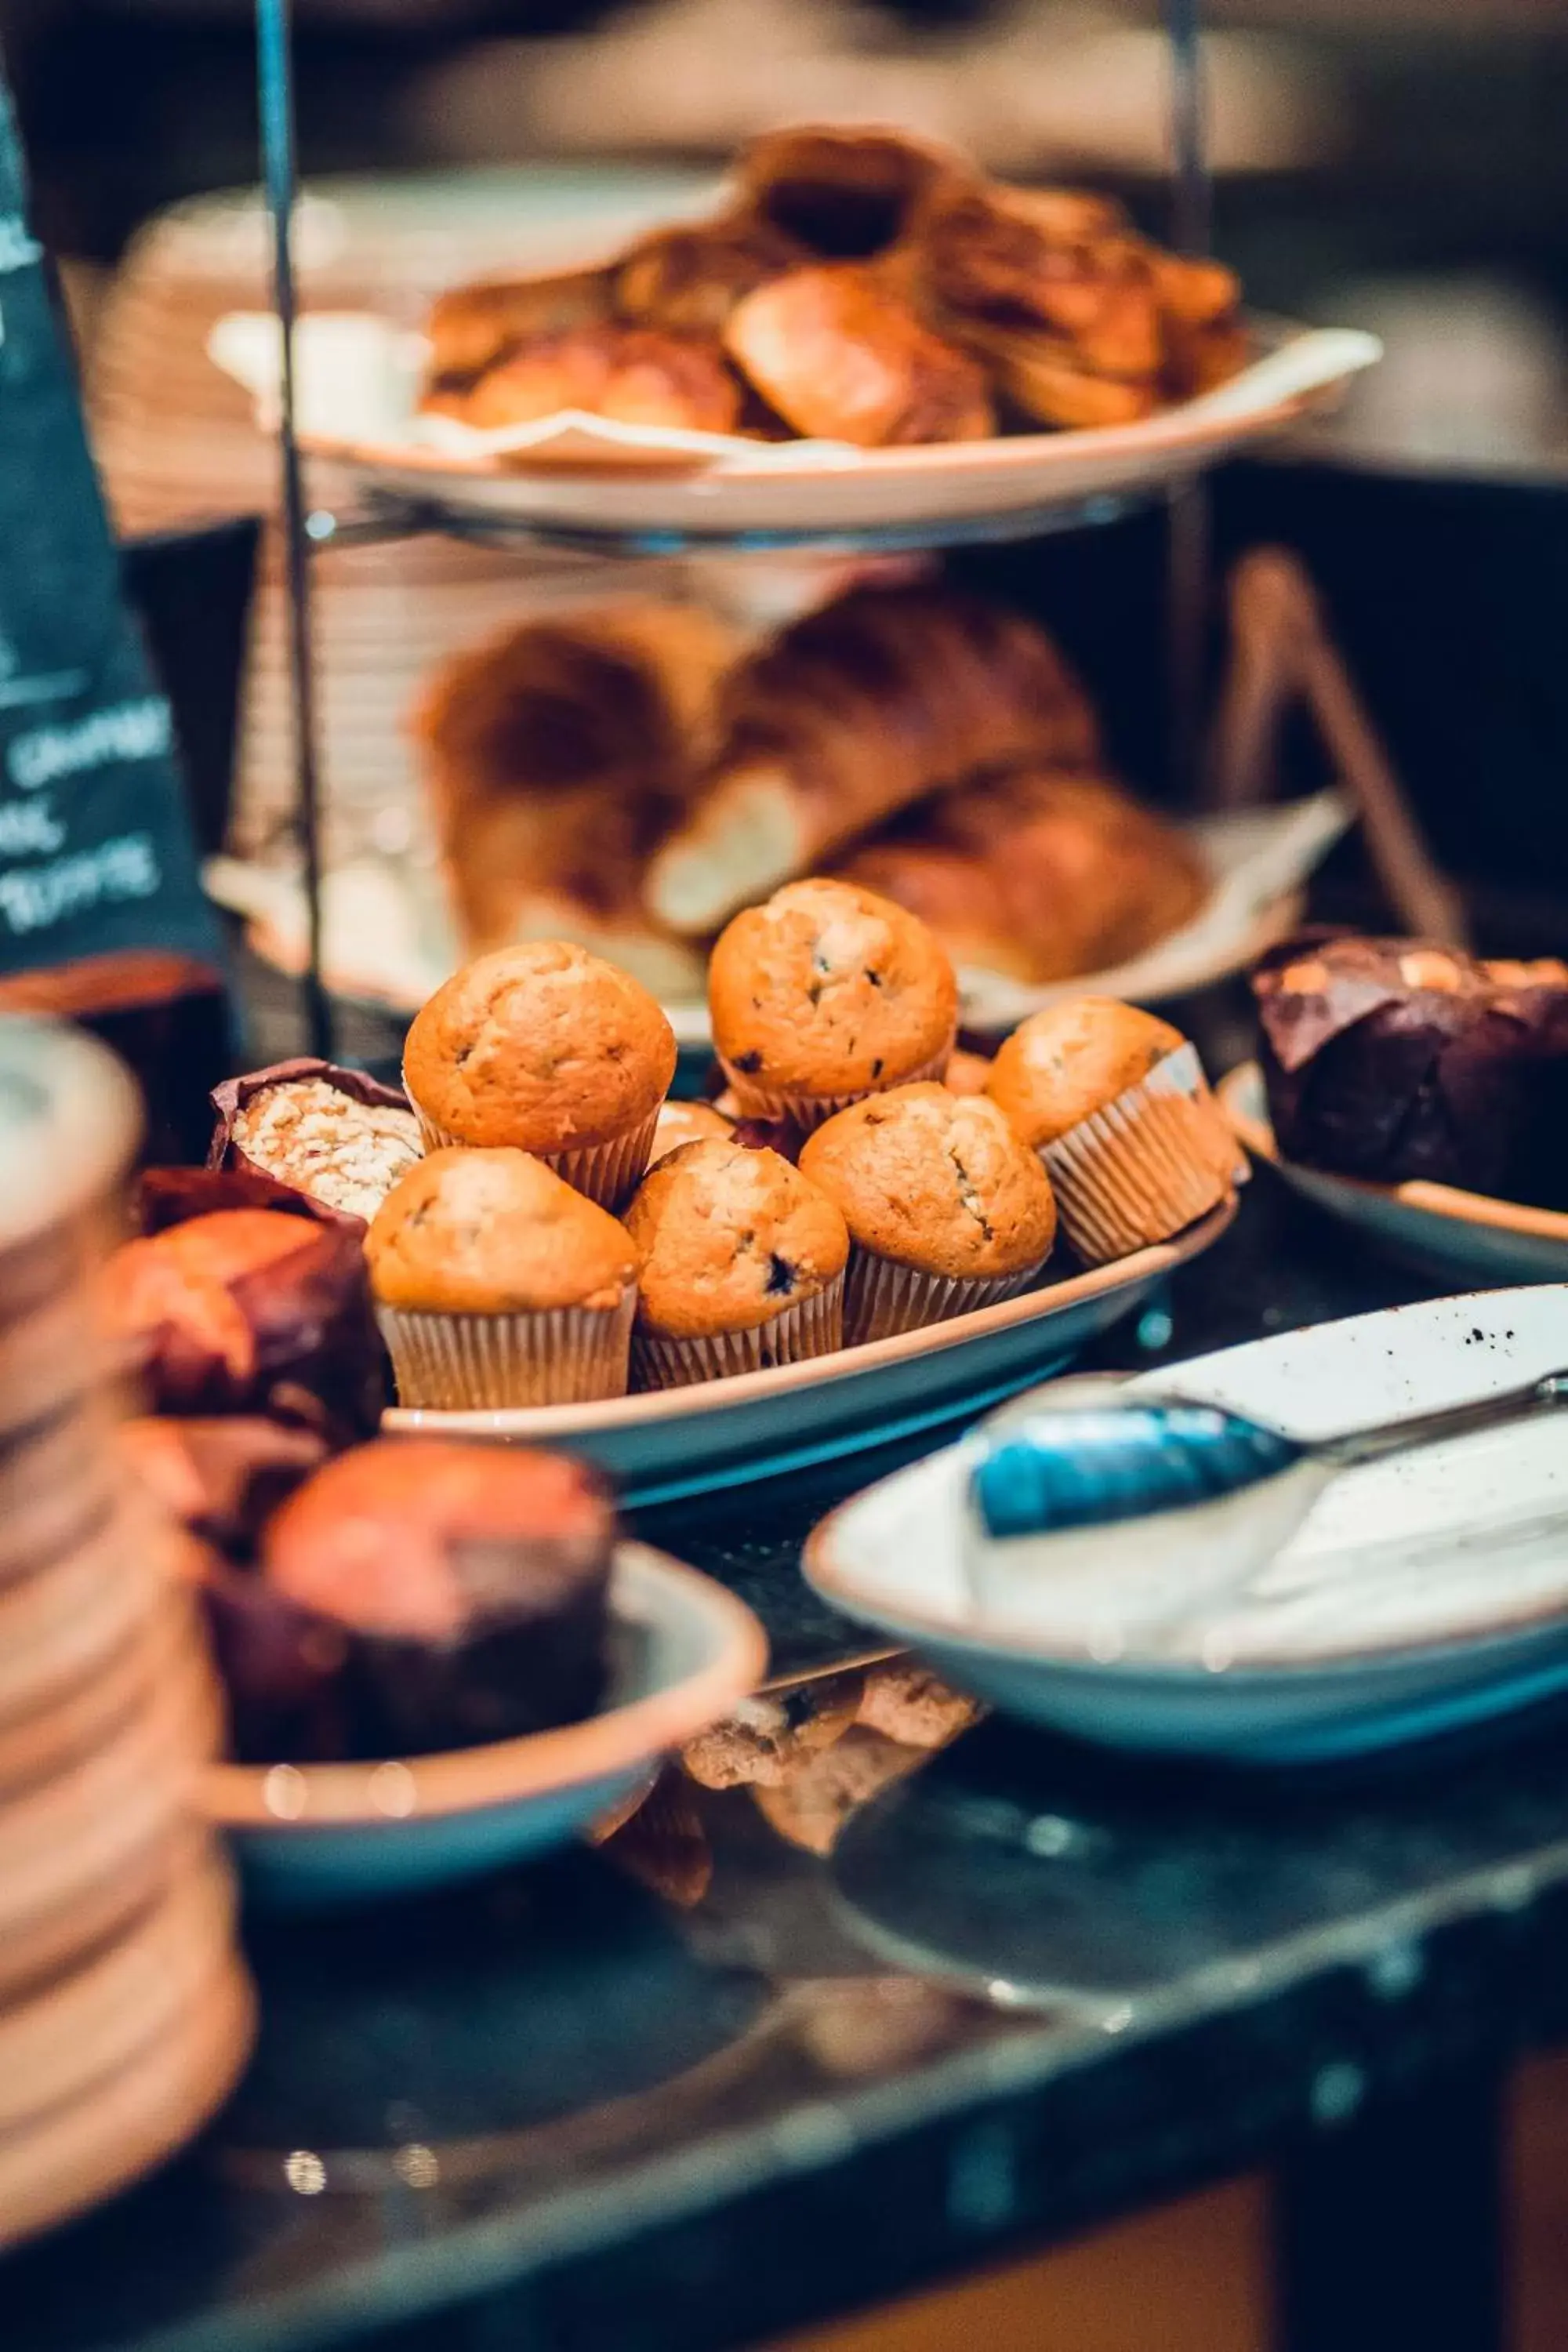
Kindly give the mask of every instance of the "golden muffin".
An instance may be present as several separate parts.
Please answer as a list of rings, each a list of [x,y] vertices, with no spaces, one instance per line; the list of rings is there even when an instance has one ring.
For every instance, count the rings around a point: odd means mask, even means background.
[[[650,1171],[626,1213],[626,1226],[640,1260],[640,1297],[633,1343],[634,1371],[640,1385],[663,1388],[830,1353],[841,1344],[843,1277],[850,1244],[840,1211],[776,1152],[712,1138],[681,1146]]]
[[[1055,1189],[1064,1231],[1079,1255],[1090,1264],[1103,1263],[1172,1236],[1223,1202],[1237,1178],[1237,1151],[1192,1045],[1170,1024],[1113,999],[1084,997],[1061,1001],[1027,1018],[998,1049],[985,1089],[1024,1140],[1041,1153]]]
[[[469,962],[441,987],[416,1017],[405,1045],[405,1083],[429,1146],[512,1147],[533,1153],[593,1200],[615,1209],[627,1198],[646,1168],[657,1118],[675,1069],[678,1050],[669,1023],[651,995],[626,973],[574,945],[549,940],[505,948]]]
[[[736,915],[715,943],[710,965],[710,1005],[715,1046],[743,1114],[789,1118],[807,1130],[864,1095],[921,1079],[941,1079],[952,1047],[957,1018],[957,987],[951,961],[933,934],[918,919],[870,892],[839,881],[816,878],[787,884],[763,904]]]
[[[1180,1031],[1155,1016],[1115,999],[1085,996],[1061,1000],[1026,1019],[998,1048],[985,1088],[1028,1144],[1039,1150],[1141,1082],[1160,1062],[1186,1044]]]
[[[992,1066],[991,1057],[967,1049],[956,1048],[951,1056],[942,1083],[952,1093],[965,1097],[984,1095]]]
[[[727,1139],[733,1133],[734,1120],[715,1105],[700,1099],[667,1099],[658,1111],[649,1164],[651,1168],[686,1143],[715,1138]]]
[[[848,1345],[921,1327],[1015,1296],[1039,1272],[1049,1254],[1058,1221],[1050,1182],[1037,1154],[1015,1132],[1002,1110],[984,1096],[961,1097],[928,1081],[865,1098],[837,1115],[808,1138],[801,1152],[801,1172],[832,1200],[845,1216],[852,1244],[846,1287],[845,1328]]]
[[[584,1402],[625,1393],[636,1296],[637,1250],[625,1227],[531,1155],[513,1147],[437,1149],[400,1180],[374,1220],[364,1244],[376,1310],[404,1405],[451,1410]]]

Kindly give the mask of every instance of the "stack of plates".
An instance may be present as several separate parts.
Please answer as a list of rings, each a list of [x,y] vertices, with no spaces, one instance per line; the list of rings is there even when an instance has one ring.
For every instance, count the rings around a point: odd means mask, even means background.
[[[89,411],[98,457],[119,528],[135,533],[241,511],[273,512],[278,499],[275,448],[254,426],[248,396],[206,357],[207,336],[222,316],[269,308],[268,226],[256,195],[203,198],[167,212],[137,238],[103,305],[89,372]],[[405,722],[421,679],[439,658],[558,597],[660,592],[657,576],[556,555],[527,559],[429,537],[395,545],[324,550],[316,559],[318,665],[330,865],[429,856]],[[301,203],[294,237],[303,306],[316,311],[374,310],[416,326],[437,291],[467,277],[573,266],[608,252],[648,223],[710,200],[710,178],[669,171],[568,167],[323,184]],[[276,546],[269,543],[252,632],[235,846],[246,855],[262,853],[286,832],[295,799],[281,583]],[[312,475],[312,495],[339,505],[340,485],[325,471]]]
[[[127,1493],[118,1460],[105,1351],[96,1331],[90,1290],[137,1123],[133,1089],[117,1063],[91,1040],[41,1024],[9,1020],[0,1029],[0,2246],[28,2235],[118,2188],[180,2145],[227,2093],[249,2049],[252,1997],[233,1948],[233,1896],[226,1869],[200,1822],[201,1781],[216,1742],[220,1708],[168,1529]]]

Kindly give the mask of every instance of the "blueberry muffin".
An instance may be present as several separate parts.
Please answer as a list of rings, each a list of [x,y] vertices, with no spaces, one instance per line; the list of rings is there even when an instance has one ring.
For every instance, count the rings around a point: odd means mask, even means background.
[[[878,1339],[989,1306],[1025,1288],[1047,1262],[1058,1221],[1050,1182],[1037,1154],[1013,1130],[1002,1110],[986,1097],[960,1097],[929,1081],[864,1098],[817,1129],[801,1150],[801,1172],[832,1200],[844,1215],[852,1242],[844,1303],[846,1343]]]
[[[848,1234],[840,1211],[777,1153],[717,1138],[685,1144],[650,1171],[626,1214],[626,1227],[639,1256],[639,1301],[633,1341],[634,1375],[638,1386],[667,1387],[800,1360],[830,1352],[841,1345],[843,1280],[848,1252]]]
[[[948,954],[919,918],[856,886],[826,878],[787,884],[763,905],[736,915],[715,944],[710,966],[710,1004],[715,1045],[743,1115],[789,1118],[806,1130],[863,1096],[916,1080],[942,1078],[952,1048],[957,1017],[957,985]]]

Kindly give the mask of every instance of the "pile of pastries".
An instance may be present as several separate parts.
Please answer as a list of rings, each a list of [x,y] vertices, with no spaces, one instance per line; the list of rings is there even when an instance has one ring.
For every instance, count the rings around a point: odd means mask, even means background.
[[[828,872],[894,901],[929,924],[956,965],[1042,984],[1116,968],[1192,920],[1213,887],[1193,842],[1111,780],[1093,707],[1058,646],[1036,623],[1007,606],[932,582],[857,585],[758,642],[748,642],[706,609],[637,603],[526,624],[449,663],[432,682],[414,723],[465,951],[480,954],[527,939],[570,938],[629,969],[667,1003],[700,998],[710,942],[728,918],[795,876]]]
[[[180,1410],[234,1404],[258,1376],[314,1390],[328,1419],[373,1421],[375,1397],[360,1341],[373,1311],[405,1405],[449,1411],[579,1402],[794,1362],[931,1323],[1015,1295],[1044,1272],[1060,1228],[1080,1263],[1100,1264],[1179,1232],[1226,1197],[1237,1156],[1191,1046],[1164,1022],[1113,1000],[1072,999],[1030,1018],[984,1063],[954,1052],[958,992],[950,959],[919,919],[855,885],[822,877],[789,885],[727,926],[712,957],[710,1011],[726,1090],[715,1102],[670,1102],[677,1045],[663,1011],[633,978],[569,942],[512,947],[473,961],[445,983],[414,1020],[404,1053],[406,1097],[323,1064],[290,1063],[221,1088],[214,1173],[153,1177],[153,1224],[115,1263],[119,1319]],[[216,1230],[202,1186],[237,1187]]]
[[[405,1405],[438,1412],[575,1404],[796,1363],[942,1321],[1017,1294],[1047,1273],[1060,1233],[1080,1263],[1100,1264],[1175,1234],[1228,1197],[1237,1153],[1190,1044],[1163,1022],[1112,1000],[1079,998],[1026,1021],[988,1062],[955,1051],[957,982],[942,946],[915,916],[849,882],[820,877],[790,884],[728,924],[713,952],[710,1010],[725,1090],[712,1101],[670,1100],[677,1046],[664,1012],[637,980],[571,942],[508,947],[467,964],[424,1006],[406,1037],[403,1090],[313,1059],[284,1063],[221,1086],[209,1166],[144,1172],[134,1235],[111,1256],[103,1283],[110,1330],[147,1408],[122,1441],[134,1472],[184,1527],[187,1570],[209,1612],[240,1757],[253,1762],[409,1753],[529,1733],[591,1713],[605,1689],[614,1507],[598,1475],[569,1458],[442,1439],[377,1437],[390,1382]]]
[[[1227,379],[1248,356],[1236,277],[1219,263],[1175,257],[1139,235],[1115,200],[1086,190],[1021,188],[992,181],[959,152],[893,130],[809,126],[766,133],[742,150],[718,213],[654,232],[602,268],[458,287],[430,314],[426,408],[483,431],[503,431],[573,409],[634,425],[784,440],[801,436],[872,447],[981,440],[1003,432],[1126,425]]]

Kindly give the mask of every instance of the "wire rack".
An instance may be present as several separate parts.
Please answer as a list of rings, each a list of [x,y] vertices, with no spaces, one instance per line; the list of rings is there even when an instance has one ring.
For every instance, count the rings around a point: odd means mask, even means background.
[[[307,911],[306,953],[301,981],[301,1025],[310,1053],[331,1056],[334,1010],[322,969],[322,780],[317,719],[310,557],[323,547],[390,541],[431,531],[522,548],[547,545],[606,555],[662,558],[687,553],[741,555],[808,551],[837,557],[993,543],[1102,525],[1140,501],[1136,495],[1100,496],[1046,509],[869,531],[731,533],[595,530],[461,515],[433,500],[370,492],[352,517],[312,507],[307,498],[298,435],[293,339],[298,307],[290,232],[299,190],[291,0],[256,0],[258,101],[264,190],[270,231],[274,302],[282,350],[279,435],[281,466],[283,551],[295,773],[295,826]],[[1170,491],[1170,722],[1173,764],[1179,774],[1190,770],[1197,737],[1207,584],[1206,507],[1201,484],[1190,482]],[[1211,190],[1201,67],[1201,0],[1163,0],[1170,62],[1171,238],[1181,251],[1204,252],[1210,239]]]

